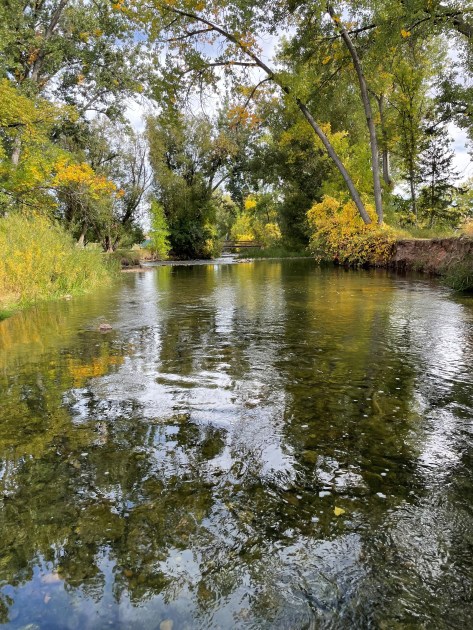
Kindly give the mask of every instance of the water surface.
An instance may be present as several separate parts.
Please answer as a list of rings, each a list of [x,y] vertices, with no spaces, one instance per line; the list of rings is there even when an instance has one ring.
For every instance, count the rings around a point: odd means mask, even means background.
[[[144,629],[245,628],[307,629],[328,628],[469,628],[473,612],[473,300],[457,297],[434,282],[383,273],[317,269],[311,260],[160,268],[150,272],[125,275],[114,288],[68,302],[44,305],[0,322],[0,623],[9,628],[29,630],[124,628]],[[114,327],[107,335],[97,330],[104,320]]]

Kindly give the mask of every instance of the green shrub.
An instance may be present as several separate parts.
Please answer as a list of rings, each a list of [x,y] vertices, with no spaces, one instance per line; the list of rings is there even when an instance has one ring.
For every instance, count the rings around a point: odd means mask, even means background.
[[[103,254],[99,250],[78,248],[72,238],[63,228],[40,215],[27,216],[14,213],[0,220],[0,303],[3,309],[16,305],[22,306],[31,303],[85,291],[108,282],[112,275],[113,266],[109,264]]]

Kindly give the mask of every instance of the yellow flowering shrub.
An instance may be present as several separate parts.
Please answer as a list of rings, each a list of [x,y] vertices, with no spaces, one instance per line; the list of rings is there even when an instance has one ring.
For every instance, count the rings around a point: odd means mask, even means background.
[[[273,222],[269,222],[264,225],[262,236],[262,241],[265,246],[269,246],[276,245],[281,240],[282,236],[280,228],[278,224]]]
[[[389,226],[379,226],[376,222],[376,214],[374,208],[368,204],[366,208],[372,220],[371,224],[365,224],[359,215],[355,205],[352,201],[342,202],[330,196],[324,196],[321,202],[314,204],[307,214],[308,221],[311,232],[309,247],[318,261],[332,261],[349,266],[380,265],[387,262],[392,252],[396,234]]]

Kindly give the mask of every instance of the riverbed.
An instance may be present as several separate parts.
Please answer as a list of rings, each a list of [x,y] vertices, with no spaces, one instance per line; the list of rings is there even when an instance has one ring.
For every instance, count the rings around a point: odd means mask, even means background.
[[[308,259],[186,266],[162,266],[145,273],[125,274],[110,288],[70,301],[40,305],[0,323],[0,626],[26,630],[118,628],[174,630],[201,628],[307,629],[330,628],[469,628],[473,610],[473,299],[452,294],[435,280],[374,270],[321,269]]]

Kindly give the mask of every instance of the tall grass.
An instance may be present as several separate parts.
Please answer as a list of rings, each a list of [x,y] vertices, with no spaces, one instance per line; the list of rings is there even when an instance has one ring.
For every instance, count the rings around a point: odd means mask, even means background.
[[[112,274],[112,269],[103,254],[97,250],[90,250],[77,247],[68,233],[61,227],[40,215],[26,216],[19,214],[12,214],[0,220],[0,310],[7,311],[39,301],[62,297],[68,294],[81,293],[108,282]]]
[[[441,272],[445,284],[456,291],[463,292],[473,292],[473,258],[470,256],[461,261],[455,261],[446,266]]]

